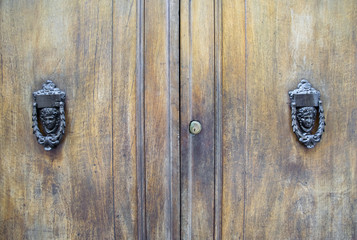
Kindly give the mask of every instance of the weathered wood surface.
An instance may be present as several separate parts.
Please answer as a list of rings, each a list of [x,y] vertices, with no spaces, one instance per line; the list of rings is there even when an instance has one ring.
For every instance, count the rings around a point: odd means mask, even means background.
[[[179,119],[179,43],[178,32],[179,28],[178,1],[167,1],[159,0],[147,2],[141,1],[119,1],[114,2],[113,78],[114,138],[114,187],[116,218],[115,228],[118,239],[179,239],[180,210],[179,158],[179,141],[178,137]]]
[[[0,1],[1,56],[0,135],[0,239],[112,239],[114,234],[113,221],[112,154],[112,133],[111,80],[112,8],[111,1],[70,1]],[[46,79],[52,79],[59,88],[67,92],[66,107],[66,119],[67,123],[66,134],[58,148],[50,152],[45,152],[42,146],[37,143],[31,127],[32,92],[41,88]]]
[[[179,202],[180,198],[179,163],[179,69],[179,37],[179,6],[177,0],[152,0],[145,2],[143,31],[144,35],[143,48],[143,93],[144,121],[144,156],[145,168],[143,172],[146,181],[145,186],[145,195],[146,235],[146,239],[179,239],[180,206]]]
[[[84,2],[54,2],[46,4],[39,2],[33,5],[25,2],[1,2],[1,33],[2,99],[1,112],[4,119],[1,124],[2,135],[8,137],[1,140],[2,157],[1,166],[1,202],[1,235],[7,238],[75,238],[98,239],[117,237],[123,239],[148,238],[154,239],[179,238],[180,231],[179,143],[179,8],[176,1],[126,1],[119,1],[98,3]],[[59,147],[51,153],[45,153],[35,141],[31,128],[31,117],[32,91],[37,90],[45,79],[51,79],[67,92],[66,111],[67,129],[65,138]],[[43,197],[44,188],[50,192]],[[25,140],[22,131],[26,131]]]
[[[215,47],[214,42],[215,38],[214,23],[214,1],[186,1],[181,1],[180,14],[180,29],[181,33],[180,37],[181,105],[180,111],[181,115],[181,192],[181,237],[184,239],[212,239],[214,235],[214,175],[215,171],[214,150],[215,124],[215,71]],[[193,135],[189,133],[189,125],[192,120],[197,120],[201,122],[202,130],[198,135]]]
[[[357,6],[353,0],[332,1],[312,1],[218,0],[212,1],[117,0],[113,1],[52,1],[0,1],[0,60],[1,72],[0,113],[2,118],[0,125],[0,239],[303,239],[357,239],[357,158],[356,53]],[[57,149],[47,153],[36,141],[31,128],[32,93],[49,78],[67,93],[66,108],[67,134]],[[306,78],[321,92],[327,125],[322,141],[313,149],[308,150],[298,142],[292,131],[288,91],[296,88],[301,78]],[[190,135],[187,128],[191,120],[200,120],[204,130],[197,136]]]
[[[244,1],[236,0],[223,0],[222,4],[222,86],[222,163],[223,169],[222,173],[223,177],[222,188],[222,239],[243,239],[244,213],[244,177],[246,153],[246,141],[245,137],[246,123],[246,89],[245,66],[245,12]]]
[[[277,1],[247,0],[247,60],[246,64],[247,106],[247,136],[245,226],[245,239],[357,239],[357,163],[356,104],[357,90],[356,45],[357,4],[354,0],[332,1]],[[302,78],[308,79],[315,88],[321,91],[327,126],[321,142],[313,149],[307,149],[299,143],[291,129],[291,115],[287,91],[295,89]]]
[[[117,0],[113,2],[113,60],[112,64],[113,72],[113,167],[114,189],[115,223],[115,237],[118,239],[138,239],[138,224],[139,214],[143,212],[138,204],[138,188],[137,190],[138,178],[137,172],[138,166],[137,161],[142,148],[137,149],[138,134],[137,119],[141,116],[137,114],[137,98],[138,96],[137,79],[137,59],[138,53],[137,42],[140,37],[138,36],[140,16],[138,9],[139,1]]]

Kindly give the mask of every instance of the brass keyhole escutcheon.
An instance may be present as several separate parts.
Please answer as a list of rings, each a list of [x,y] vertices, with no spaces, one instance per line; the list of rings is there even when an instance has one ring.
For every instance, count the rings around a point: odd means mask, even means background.
[[[194,135],[196,135],[200,133],[202,129],[201,123],[198,121],[192,120],[194,121],[191,121],[189,128],[190,133]]]

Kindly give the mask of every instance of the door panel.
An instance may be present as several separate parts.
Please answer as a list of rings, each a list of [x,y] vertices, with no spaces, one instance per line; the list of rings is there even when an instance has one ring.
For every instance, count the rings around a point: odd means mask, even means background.
[[[356,148],[357,140],[355,132],[356,110],[356,47],[355,30],[357,15],[355,1],[274,1],[276,2],[249,0],[247,4],[247,73],[247,145],[245,223],[245,239],[356,239],[357,168],[356,161]],[[315,88],[321,91],[327,126],[321,142],[312,149],[307,149],[299,143],[292,131],[290,104],[288,91],[295,89],[302,78],[307,78]]]
[[[357,162],[357,143],[356,42],[357,6],[353,0],[332,1],[201,0],[61,1],[0,1],[1,34],[0,57],[1,73],[0,112],[2,119],[0,126],[0,238],[9,239],[289,239],[355,239],[357,235]],[[53,80],[59,88],[66,91],[66,135],[57,148],[47,153],[36,141],[31,129],[32,95],[48,79]],[[302,78],[308,79],[321,93],[327,125],[321,142],[313,149],[307,149],[299,143],[291,129],[291,112],[288,91],[295,89]],[[193,119],[202,122],[202,132],[197,135],[189,134],[189,124]]]
[[[143,126],[144,160],[145,168],[143,172],[145,177],[145,191],[146,239],[160,239],[179,238],[179,160],[178,141],[179,117],[178,113],[179,107],[179,71],[178,32],[179,28],[178,15],[178,1],[156,0],[145,2],[144,14],[145,18],[143,28],[143,50],[144,48],[143,57],[143,103],[144,122]]]
[[[215,52],[214,11],[214,1],[203,1],[181,1],[181,37],[180,41],[181,97],[181,191],[181,201],[182,205],[181,210],[181,237],[185,239],[197,238],[198,239],[210,239],[214,234],[214,173],[215,167],[214,162],[215,118],[215,60],[214,56]],[[189,125],[192,120],[197,120],[201,122],[202,130],[198,135],[193,135],[189,133]]]
[[[137,184],[143,174],[137,170],[143,167],[138,165],[137,160],[140,153],[137,149],[137,123],[141,124],[137,119],[141,113],[137,111],[137,105],[136,100],[139,95],[137,85],[137,60],[138,52],[137,43],[139,39],[137,28],[139,25],[141,15],[138,11],[138,1],[117,0],[113,2],[113,60],[112,64],[113,74],[113,114],[116,120],[113,119],[113,168],[114,190],[115,222],[115,237],[119,239],[137,239],[139,235],[138,230],[138,213],[144,212],[141,205],[138,205],[138,191]]]
[[[245,48],[246,44],[245,37],[245,6],[244,1],[236,0],[222,0],[222,29],[221,33],[222,43],[222,111],[221,121],[222,127],[222,225],[222,239],[243,239],[244,215],[245,168],[246,150],[246,88],[245,67],[246,57]]]
[[[0,126],[0,146],[1,151],[0,172],[0,239],[113,239],[112,137],[111,72],[111,1],[104,2],[58,1],[49,4],[45,1],[1,1],[0,11],[1,21],[1,95],[0,114],[2,118]],[[67,92],[65,111],[67,126],[66,135],[57,149],[47,152],[37,143],[32,131],[32,92],[38,90],[47,79],[53,80],[59,88]]]
[[[180,234],[180,207],[179,144],[179,45],[179,10],[178,1],[166,1],[162,0],[148,1],[125,1],[119,0],[114,2],[113,43],[113,107],[115,119],[114,124],[114,189],[116,216],[115,227],[115,234],[118,239],[178,239]]]

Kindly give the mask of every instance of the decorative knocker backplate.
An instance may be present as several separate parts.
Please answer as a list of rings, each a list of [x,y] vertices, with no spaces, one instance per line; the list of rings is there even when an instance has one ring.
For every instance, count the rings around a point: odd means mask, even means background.
[[[289,92],[289,96],[291,100],[291,105],[292,125],[293,131],[296,135],[301,143],[305,145],[308,148],[313,148],[320,141],[326,124],[325,123],[324,110],[323,112],[322,102],[320,99],[320,92],[313,88],[307,80],[303,80],[298,84],[298,88],[294,90]],[[317,116],[319,116],[319,124],[315,134],[310,133],[314,130],[315,122]]]
[[[48,79],[41,89],[33,93],[33,98],[34,98],[32,119],[33,121],[33,132],[35,135],[39,144],[43,145],[45,150],[50,150],[54,148],[58,145],[64,134],[65,130],[65,113],[64,109],[65,99],[66,96],[64,92],[57,88],[55,84]],[[39,128],[38,117],[39,116],[41,125]],[[42,133],[40,130],[41,127]]]

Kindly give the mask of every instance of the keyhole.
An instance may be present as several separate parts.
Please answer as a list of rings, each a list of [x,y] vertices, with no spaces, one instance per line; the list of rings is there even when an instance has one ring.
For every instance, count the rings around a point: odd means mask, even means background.
[[[191,122],[189,128],[191,134],[196,135],[201,132],[202,128],[202,127],[199,121],[194,121],[196,120],[192,121]]]

